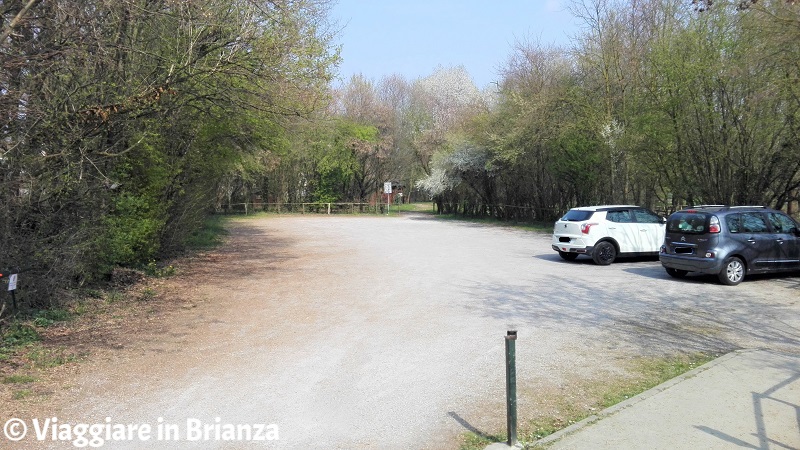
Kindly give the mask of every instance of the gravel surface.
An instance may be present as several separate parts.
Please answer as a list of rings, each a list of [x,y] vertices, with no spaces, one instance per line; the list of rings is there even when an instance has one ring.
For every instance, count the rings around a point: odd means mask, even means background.
[[[797,353],[800,346],[800,277],[755,277],[736,287],[724,287],[708,277],[669,278],[656,259],[623,260],[608,267],[594,266],[588,258],[566,263],[550,248],[550,234],[406,215],[402,217],[270,216],[234,220],[228,245],[194,261],[181,275],[167,281],[178,297],[197,306],[175,314],[158,334],[134,340],[124,349],[83,364],[72,386],[59,399],[60,407],[53,410],[61,423],[93,422],[148,423],[154,428],[148,448],[318,448],[455,449],[464,431],[501,432],[505,427],[504,381],[504,337],[508,329],[518,330],[517,353],[520,420],[535,412],[548,397],[567,395],[574,380],[602,380],[624,375],[624,361],[643,356],[662,356],[695,351],[725,352],[739,348],[768,348]],[[249,443],[213,439],[186,442],[189,418],[213,425],[217,416],[222,424],[277,424],[280,441]],[[182,442],[156,441],[158,424],[177,424]],[[105,448],[142,448],[142,441],[106,443]]]

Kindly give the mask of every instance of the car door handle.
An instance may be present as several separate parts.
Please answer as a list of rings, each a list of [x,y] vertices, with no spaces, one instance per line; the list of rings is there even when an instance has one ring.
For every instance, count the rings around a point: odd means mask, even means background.
[[[757,241],[753,238],[749,238],[747,241],[752,244],[755,244],[756,242]]]
[[[779,245],[780,245],[784,244],[784,240],[781,238],[779,238],[776,240]]]

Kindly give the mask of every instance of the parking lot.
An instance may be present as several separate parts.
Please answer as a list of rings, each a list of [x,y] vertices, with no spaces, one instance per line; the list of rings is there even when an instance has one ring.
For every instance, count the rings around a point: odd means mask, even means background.
[[[738,348],[768,348],[797,353],[800,346],[800,278],[793,276],[751,277],[737,287],[721,286],[714,277],[670,278],[655,258],[620,261],[601,267],[582,257],[573,262],[564,261],[550,247],[550,235],[511,228],[432,219],[418,214],[398,217],[265,216],[234,220],[229,241],[223,248],[203,255],[168,282],[180,300],[197,306],[172,317],[164,332],[131,346],[108,359],[85,365],[70,391],[59,401],[60,420],[99,420],[110,415],[123,422],[182,421],[192,417],[213,423],[217,416],[224,423],[275,423],[281,430],[274,448],[452,448],[463,431],[500,432],[504,429],[504,334],[510,329],[518,330],[517,353],[520,420],[543,406],[549,397],[571,395],[570,387],[582,381],[625,376],[625,361],[644,356],[666,356],[695,351],[724,353]],[[194,447],[198,442],[152,442],[156,448]],[[203,448],[239,448],[219,441]]]

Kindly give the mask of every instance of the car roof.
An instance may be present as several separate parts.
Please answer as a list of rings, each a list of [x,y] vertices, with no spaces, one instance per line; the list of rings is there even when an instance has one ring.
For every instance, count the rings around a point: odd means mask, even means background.
[[[722,205],[698,205],[685,208],[675,212],[703,212],[707,213],[714,212],[741,211],[751,211],[755,210],[762,211],[773,211],[772,209],[757,205],[744,205],[740,206]]]
[[[615,209],[620,208],[641,208],[640,206],[632,205],[599,205],[595,206],[588,206],[571,208],[574,210],[587,211],[602,211]]]

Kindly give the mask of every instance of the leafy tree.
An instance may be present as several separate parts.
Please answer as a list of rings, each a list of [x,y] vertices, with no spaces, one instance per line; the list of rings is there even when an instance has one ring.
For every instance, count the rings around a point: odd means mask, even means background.
[[[25,292],[42,303],[60,289],[104,276],[116,264],[136,265],[178,248],[214,205],[217,186],[232,186],[260,171],[253,164],[282,146],[280,126],[289,117],[307,115],[325,105],[331,68],[339,56],[330,48],[331,35],[325,25],[327,2],[320,0],[279,0],[260,2],[241,0],[207,0],[177,3],[165,0],[10,2],[0,7],[4,23],[0,65],[0,204],[0,245],[4,250],[0,266],[31,267]]]

